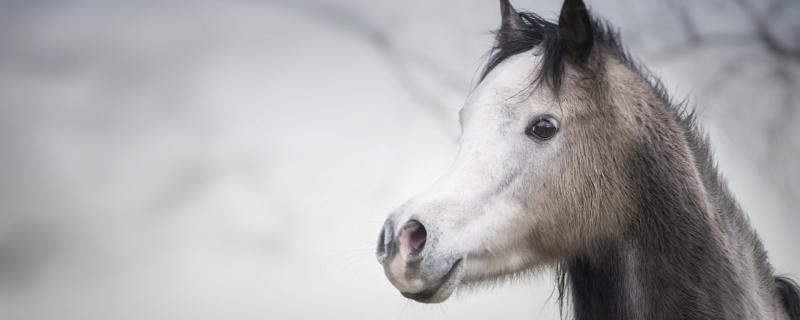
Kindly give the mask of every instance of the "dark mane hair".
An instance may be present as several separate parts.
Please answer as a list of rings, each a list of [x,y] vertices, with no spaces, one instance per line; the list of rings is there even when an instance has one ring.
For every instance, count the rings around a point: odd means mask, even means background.
[[[795,320],[800,319],[800,287],[793,279],[783,276],[779,276],[775,278],[777,288],[781,298],[781,301],[790,319]]]
[[[542,84],[546,85],[557,93],[560,89],[564,71],[564,67],[568,60],[564,52],[564,44],[559,33],[559,27],[557,23],[549,21],[534,13],[528,12],[520,12],[519,15],[525,27],[521,29],[500,29],[494,33],[499,38],[505,35],[507,39],[517,39],[513,41],[502,42],[498,41],[490,52],[490,56],[480,77],[480,82],[497,66],[511,56],[530,50],[536,47],[541,47],[543,57],[539,72],[532,85],[538,86]],[[604,48],[625,63],[635,67],[625,50],[619,44],[617,32],[613,31],[609,24],[602,20],[592,19],[595,47]]]
[[[538,15],[530,12],[523,12],[518,14],[526,26],[522,29],[515,29],[507,30],[501,29],[495,32],[499,39],[505,33],[515,33],[513,38],[521,40],[505,42],[497,41],[495,45],[490,52],[490,56],[485,68],[482,73],[480,78],[481,82],[492,70],[509,57],[532,49],[543,44],[543,53],[544,57],[540,73],[536,80],[538,82],[545,81],[554,88],[560,87],[560,79],[563,75],[562,46],[559,36],[557,24],[546,20]]]

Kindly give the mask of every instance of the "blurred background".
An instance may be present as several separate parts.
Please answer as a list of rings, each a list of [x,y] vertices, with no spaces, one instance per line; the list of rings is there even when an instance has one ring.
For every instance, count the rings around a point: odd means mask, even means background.
[[[384,1],[366,0],[98,1],[40,1],[0,0],[0,319],[483,319],[555,319],[558,313],[550,274],[480,290],[461,292],[442,305],[422,305],[404,299],[386,280],[372,253],[385,214],[434,181],[448,166],[457,149],[457,111],[475,81],[493,41],[491,32],[500,24],[497,0]],[[696,1],[590,0],[587,4],[621,30],[622,40],[631,53],[663,80],[672,97],[695,104],[731,188],[762,237],[777,272],[800,276],[800,168],[800,2],[793,0],[714,0]],[[556,19],[561,1],[517,0],[514,6]]]

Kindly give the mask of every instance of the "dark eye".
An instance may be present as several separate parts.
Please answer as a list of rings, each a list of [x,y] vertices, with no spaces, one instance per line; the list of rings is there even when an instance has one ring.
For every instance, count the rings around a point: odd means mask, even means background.
[[[526,133],[528,136],[538,140],[547,140],[551,138],[556,134],[558,130],[557,121],[551,117],[546,116],[537,119],[527,128]]]

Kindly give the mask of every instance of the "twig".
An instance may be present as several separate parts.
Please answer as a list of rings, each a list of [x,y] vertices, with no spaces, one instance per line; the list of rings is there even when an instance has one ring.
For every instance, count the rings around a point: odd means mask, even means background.
[[[450,109],[437,99],[435,95],[416,83],[408,71],[408,64],[423,70],[429,75],[434,76],[443,87],[458,92],[463,91],[464,86],[455,74],[429,57],[415,52],[402,53],[392,41],[388,32],[359,14],[340,6],[326,2],[310,0],[274,0],[269,2],[306,14],[314,16],[327,23],[353,34],[358,35],[365,39],[383,56],[398,80],[407,93],[419,104],[426,107],[438,119],[443,122],[447,119],[446,115],[450,113]]]

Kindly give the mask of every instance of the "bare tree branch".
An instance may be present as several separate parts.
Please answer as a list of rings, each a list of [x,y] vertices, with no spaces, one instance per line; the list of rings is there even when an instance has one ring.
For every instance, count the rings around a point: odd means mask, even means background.
[[[310,0],[274,0],[269,2],[315,17],[350,33],[361,37],[373,46],[386,60],[392,71],[406,92],[419,104],[426,107],[437,119],[444,122],[451,110],[438,99],[438,95],[417,84],[409,72],[409,65],[418,68],[434,78],[443,88],[458,92],[464,91],[465,87],[456,74],[437,62],[432,58],[416,52],[402,51],[392,42],[390,34],[381,27],[362,16],[341,6],[327,2]]]
[[[686,41],[670,45],[662,48],[653,53],[649,54],[655,61],[666,61],[685,57],[685,55],[694,53],[698,50],[717,47],[726,47],[745,46],[753,42],[754,38],[752,36],[731,34],[717,34],[715,35],[700,35],[693,41]]]
[[[685,6],[676,4],[674,0],[669,2],[670,6],[669,6],[680,22],[683,27],[685,32],[688,36],[688,43],[697,43],[701,40],[699,32],[693,19],[689,11]]]
[[[734,2],[748,18],[753,27],[754,31],[752,35],[734,34],[703,34],[697,29],[696,24],[684,2],[671,1],[667,3],[683,27],[686,34],[686,40],[663,48],[651,55],[657,60],[667,60],[677,58],[703,48],[729,46],[746,45],[754,41],[759,42],[765,51],[774,56],[800,63],[800,48],[792,48],[782,43],[771,33],[767,19],[758,14],[756,9],[746,0],[735,0]],[[786,1],[774,0],[770,5],[768,12],[774,16],[785,6]]]
[[[736,0],[733,2],[738,5],[749,18],[750,22],[753,26],[758,39],[770,53],[783,58],[795,60],[796,62],[800,62],[800,48],[793,49],[789,48],[778,41],[771,32],[765,18],[757,13],[757,11],[750,3],[745,0]],[[777,3],[780,1],[773,1],[771,11],[774,15],[780,7]]]

